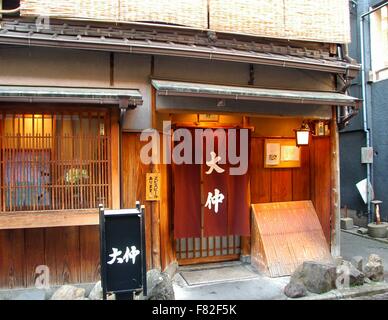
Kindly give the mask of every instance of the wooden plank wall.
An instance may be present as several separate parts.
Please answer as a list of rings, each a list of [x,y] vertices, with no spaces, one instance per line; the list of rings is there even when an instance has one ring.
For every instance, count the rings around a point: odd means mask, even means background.
[[[38,265],[47,265],[50,270],[50,285],[69,283],[92,282],[98,281],[100,276],[99,255],[99,235],[98,226],[83,226],[81,227],[65,227],[26,229],[0,230],[0,288],[13,288],[30,287],[34,286],[35,280],[35,270]]]
[[[140,141],[140,133],[124,133],[122,142],[123,158],[123,203],[124,207],[130,207],[134,206],[136,199],[146,206],[146,233],[147,269],[156,268],[160,268],[165,269],[169,264],[175,260],[175,253],[172,248],[173,238],[171,219],[170,201],[171,201],[170,171],[167,165],[146,165],[141,162],[139,157],[141,148],[147,143]],[[161,201],[153,202],[146,201],[145,186],[147,172],[159,172],[161,175]],[[160,139],[162,144],[163,139],[161,134]]]
[[[123,208],[128,207],[130,208],[135,206],[136,201],[139,201],[146,206],[145,209],[146,215],[145,219],[146,229],[146,250],[147,254],[146,258],[147,262],[147,269],[151,269],[152,263],[151,246],[152,242],[151,233],[152,223],[151,216],[152,202],[146,202],[145,186],[146,182],[146,173],[151,171],[151,167],[142,163],[139,158],[141,148],[142,148],[145,143],[140,141],[140,134],[134,133],[124,133],[122,139],[122,155],[123,161],[122,165],[123,185]]]
[[[313,138],[309,146],[302,147],[301,162],[301,168],[273,169],[268,169],[264,168],[264,142],[265,138],[259,137],[252,137],[251,142],[250,162],[251,192],[251,203],[281,202],[286,201],[312,200],[323,229],[326,239],[330,245],[330,192],[331,188],[330,175],[330,137],[325,137]]]
[[[331,160],[330,137],[316,137],[314,140],[310,148],[310,156],[312,161],[311,166],[311,198],[322,226],[324,234],[329,245],[331,244],[331,227],[334,227],[334,221],[332,226],[331,223],[332,218],[331,205]]]

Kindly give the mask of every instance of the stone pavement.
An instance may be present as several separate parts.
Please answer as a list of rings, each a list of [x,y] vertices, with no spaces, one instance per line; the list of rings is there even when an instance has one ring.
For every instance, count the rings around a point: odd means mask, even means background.
[[[177,274],[174,279],[174,287],[176,299],[181,300],[187,299],[204,300],[216,299],[235,300],[244,299],[261,300],[288,299],[283,293],[284,286],[288,283],[289,277],[275,278],[266,277],[256,273],[255,278],[244,280],[237,280],[211,283],[189,286],[181,275]],[[383,259],[386,272],[386,279],[388,279],[388,244],[369,239],[364,238],[357,235],[341,232],[341,254],[344,259],[349,260],[354,256],[363,256],[365,265],[369,255],[373,253],[377,254]],[[368,300],[373,299],[380,300],[384,300],[388,299],[388,294],[379,294],[374,296],[360,297],[352,299],[363,299]]]
[[[174,286],[175,298],[178,300],[240,300],[283,300],[288,298],[283,294],[283,289],[289,281],[289,277],[271,278],[263,276],[251,269],[254,276],[252,278],[243,280],[232,280],[220,282],[211,282],[204,284],[189,286],[181,275],[182,274],[177,273],[174,278]],[[212,265],[203,265],[203,268],[212,268]],[[223,272],[223,268],[219,268],[220,272]],[[247,264],[243,266],[250,268]]]

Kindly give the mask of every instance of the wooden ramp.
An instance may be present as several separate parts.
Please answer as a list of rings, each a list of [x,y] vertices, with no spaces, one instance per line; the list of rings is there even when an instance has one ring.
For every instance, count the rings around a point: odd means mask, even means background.
[[[319,261],[330,262],[332,259],[329,248],[313,205],[311,201],[293,201],[291,202],[283,202],[256,204],[252,204],[252,248],[251,256],[252,264],[260,270],[272,277],[286,276],[292,274],[297,267],[305,261]]]

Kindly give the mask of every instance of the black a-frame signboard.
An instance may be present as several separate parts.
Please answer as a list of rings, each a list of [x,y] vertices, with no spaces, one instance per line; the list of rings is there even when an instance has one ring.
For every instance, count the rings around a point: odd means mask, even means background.
[[[99,209],[100,219],[100,251],[101,273],[101,281],[103,292],[103,299],[106,299],[108,293],[114,293],[117,299],[133,299],[134,292],[143,291],[144,296],[147,294],[146,273],[146,255],[145,238],[144,207],[137,201],[135,209],[105,210],[101,205]]]

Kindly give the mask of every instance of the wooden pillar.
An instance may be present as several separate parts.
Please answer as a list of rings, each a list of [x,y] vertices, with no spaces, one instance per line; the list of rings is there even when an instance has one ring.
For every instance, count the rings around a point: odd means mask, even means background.
[[[119,109],[113,109],[111,115],[111,175],[111,205],[112,209],[120,209],[120,167],[119,146],[120,133],[119,122]]]
[[[241,239],[241,257],[248,256],[251,254],[251,237],[246,236],[242,236]],[[249,126],[249,117],[244,116],[243,119],[243,127],[245,128]],[[248,196],[248,200],[249,206],[250,208],[251,202],[250,182],[249,180],[248,185],[248,190],[247,192]],[[252,223],[252,219],[250,217],[250,219]],[[251,215],[248,216],[251,217]],[[249,147],[250,149],[250,144]]]
[[[332,117],[330,129],[331,131],[330,143],[331,147],[331,252],[333,256],[340,256],[340,189],[340,174],[339,151],[339,135],[338,131],[337,120],[336,107],[333,107],[332,112]]]
[[[160,201],[153,201],[151,205],[151,224],[152,222],[151,238],[152,246],[151,244],[152,260],[152,267],[156,269],[161,269],[161,258],[160,235],[160,210],[161,206]],[[156,108],[156,90],[151,86],[151,118],[152,128],[156,130],[157,125]],[[161,173],[161,164],[151,164],[150,168],[152,173]],[[162,156],[159,151],[159,160]],[[160,186],[165,182],[160,181]]]

